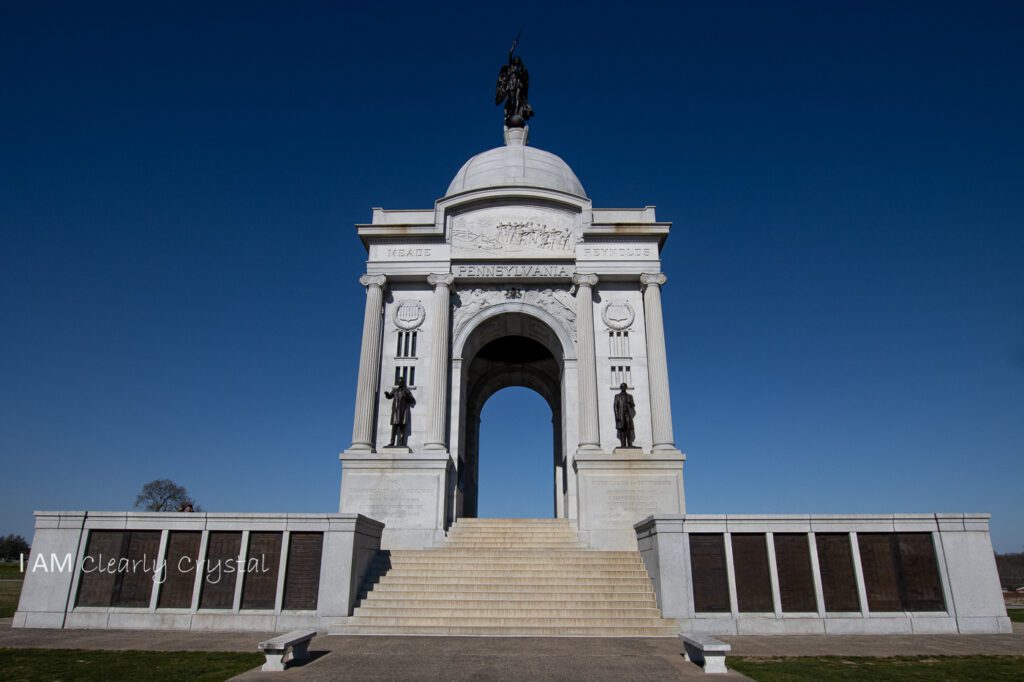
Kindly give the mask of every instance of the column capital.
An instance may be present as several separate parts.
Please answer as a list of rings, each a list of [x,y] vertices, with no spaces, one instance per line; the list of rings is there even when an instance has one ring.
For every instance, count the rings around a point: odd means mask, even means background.
[[[575,273],[572,277],[572,282],[577,288],[582,287],[592,287],[598,284],[598,277],[596,274],[586,273]]]
[[[386,284],[387,279],[384,275],[376,274],[378,275],[364,274],[359,279],[360,284],[365,287],[373,286],[382,287]]]
[[[427,279],[428,283],[436,287],[441,286],[451,287],[454,281],[454,276],[450,273],[437,273],[433,274],[428,274]]]
[[[667,281],[667,276],[662,273],[645,273],[640,276],[640,283],[645,287],[653,285],[658,286],[663,286]]]

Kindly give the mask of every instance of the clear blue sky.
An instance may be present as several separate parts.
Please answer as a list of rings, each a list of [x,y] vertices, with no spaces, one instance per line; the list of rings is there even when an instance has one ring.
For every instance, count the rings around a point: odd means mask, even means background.
[[[0,531],[30,535],[33,509],[125,509],[144,482],[165,476],[183,484],[211,511],[334,511],[340,478],[337,454],[350,440],[363,294],[357,282],[365,256],[352,224],[369,220],[371,207],[429,208],[467,157],[500,143],[501,114],[491,100],[496,72],[520,23],[526,24],[520,51],[531,72],[532,142],[568,160],[598,207],[654,205],[675,228],[663,254],[673,408],[678,444],[687,452],[686,493],[693,513],[991,511],[997,550],[1024,550],[1024,3],[684,3],[607,5],[372,3],[6,3],[0,6],[0,452],[3,465]],[[550,514],[550,415],[537,395],[511,388],[496,395],[484,409],[481,513],[523,516]]]

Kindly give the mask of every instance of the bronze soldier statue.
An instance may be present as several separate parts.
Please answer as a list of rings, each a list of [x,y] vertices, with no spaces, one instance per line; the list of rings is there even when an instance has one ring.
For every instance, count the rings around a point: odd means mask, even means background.
[[[627,383],[621,383],[619,392],[614,399],[614,412],[617,435],[622,448],[633,448],[635,439],[634,418],[636,414],[634,400],[632,396],[627,393]]]
[[[397,380],[397,385],[393,391],[385,391],[385,398],[392,400],[391,422],[392,430],[389,447],[403,447],[407,445],[407,437],[406,426],[411,422],[411,408],[416,405],[416,401],[410,389],[406,387],[405,378],[400,376]]]
[[[527,121],[534,113],[532,108],[528,102],[529,74],[520,57],[514,55],[519,39],[518,35],[509,52],[507,64],[502,66],[499,72],[496,89],[495,104],[500,105],[504,100],[505,104],[505,125],[510,128],[524,127]]]

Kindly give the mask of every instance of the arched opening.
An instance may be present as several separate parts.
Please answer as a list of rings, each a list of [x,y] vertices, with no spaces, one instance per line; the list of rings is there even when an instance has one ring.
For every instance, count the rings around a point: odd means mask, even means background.
[[[480,434],[478,480],[478,515],[482,517],[503,518],[549,518],[555,516],[555,501],[552,496],[551,481],[553,438],[552,410],[545,400],[534,390],[520,387],[506,387],[493,394],[484,404],[480,418]]]
[[[563,345],[553,328],[533,315],[518,311],[509,311],[485,319],[476,326],[460,346],[463,352],[460,364],[460,425],[458,456],[458,493],[457,516],[563,516],[567,483],[564,464],[564,374]],[[481,488],[496,489],[489,485],[491,474],[500,477],[504,471],[506,482],[522,480],[523,504],[510,507],[500,504],[509,497],[504,491],[493,500],[481,501]],[[484,414],[485,406],[496,393],[512,386],[531,391],[513,391],[496,398],[495,407]],[[488,430],[481,439],[481,418],[487,419]],[[491,467],[481,480],[481,467]],[[529,394],[539,395],[543,402],[539,404]],[[528,501],[546,499],[547,505]],[[538,487],[534,482],[544,480],[548,483]]]

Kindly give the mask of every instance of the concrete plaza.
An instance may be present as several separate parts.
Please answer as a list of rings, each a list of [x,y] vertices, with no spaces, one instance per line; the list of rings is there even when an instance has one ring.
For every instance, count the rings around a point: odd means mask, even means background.
[[[607,680],[704,679],[701,669],[683,660],[679,640],[668,638],[531,638],[318,636],[310,646],[312,661],[280,673],[261,673],[257,668],[237,678],[251,680],[303,679],[332,680],[341,677],[376,680],[478,680],[482,679],[553,680]],[[1024,656],[1024,625],[1016,623],[1012,634],[970,635],[854,636],[724,636],[733,648],[731,656],[761,657],[766,656],[955,656],[978,655]],[[10,618],[0,622],[0,648],[42,648],[159,651],[213,651],[256,652],[256,643],[273,633],[12,629]],[[735,672],[720,679],[748,679]]]

